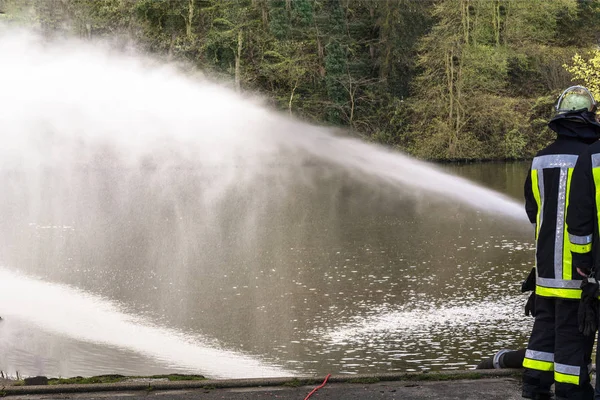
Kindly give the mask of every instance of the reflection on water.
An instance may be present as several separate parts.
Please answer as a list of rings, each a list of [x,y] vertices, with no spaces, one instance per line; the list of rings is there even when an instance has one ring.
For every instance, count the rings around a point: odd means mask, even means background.
[[[388,365],[388,369],[414,371],[424,369],[453,369],[465,366],[469,358],[474,354],[481,354],[488,344],[482,348],[476,337],[486,335],[490,346],[506,346],[506,340],[510,340],[515,333],[526,334],[522,326],[513,324],[515,310],[520,307],[520,302],[515,299],[507,297],[498,301],[451,301],[449,306],[419,308],[408,311],[379,309],[375,314],[348,324],[337,327],[332,331],[324,333],[327,340],[324,347],[328,349],[323,353],[332,353],[330,349],[354,346],[353,350],[346,353],[345,361],[353,360],[359,368],[362,358],[347,356],[353,353],[365,354],[374,353],[373,349],[385,350],[392,357],[387,360],[379,360],[372,354],[367,356],[375,367],[380,364]],[[489,327],[496,325],[501,328],[489,333]],[[420,337],[419,342],[414,341],[414,337]]]
[[[467,368],[501,348],[517,348],[524,344],[533,321],[523,316],[524,295],[520,294],[520,283],[532,266],[533,242],[529,226],[472,211],[468,207],[426,196],[415,202],[393,188],[377,182],[357,183],[340,169],[315,167],[310,179],[290,181],[284,171],[267,173],[258,187],[237,186],[228,193],[225,202],[211,203],[204,187],[207,176],[175,169],[168,171],[80,171],[67,175],[49,170],[39,186],[40,193],[33,196],[17,171],[3,176],[9,194],[0,199],[0,210],[8,217],[0,221],[2,270],[0,312],[7,320],[0,323],[0,370],[53,376],[84,375],[123,371],[135,375],[177,370],[216,376],[249,377],[253,370],[257,375],[389,372]],[[495,164],[442,167],[520,199],[526,164]],[[6,292],[10,278],[15,282],[36,282],[36,290]],[[137,315],[143,323],[132,321],[108,328],[101,321]],[[82,313],[71,307],[88,297],[95,299]],[[118,310],[97,311],[108,304],[119,304]],[[58,285],[21,277],[21,272]],[[204,341],[195,347],[186,338]]]
[[[175,368],[192,370],[218,377],[241,376],[253,377],[266,376],[290,376],[289,372],[262,364],[254,359],[237,353],[214,348],[202,338],[185,334],[173,329],[148,325],[143,319],[122,313],[117,305],[90,294],[64,286],[27,278],[0,269],[0,304],[12,304],[5,314],[7,324],[2,324],[4,346],[3,357],[20,364],[22,355],[13,345],[20,343],[23,355],[33,355],[38,372],[52,367],[52,363],[64,364],[67,358],[60,354],[58,360],[44,360],[43,354],[57,354],[47,347],[47,343],[39,342],[43,335],[38,332],[29,333],[23,326],[35,325],[56,336],[64,335],[83,343],[92,343],[91,349],[104,345],[111,346],[110,350],[125,360],[124,365],[119,365],[118,370],[130,368],[132,359],[125,357],[132,352],[153,357],[162,365],[175,364]],[[100,369],[107,369],[101,362],[107,360],[84,346],[83,355],[76,354],[74,361],[77,366],[80,356],[89,355],[88,363],[99,364]],[[65,366],[66,370],[72,373],[73,366]],[[59,337],[59,343],[65,339]]]
[[[499,162],[481,163],[459,164],[448,164],[441,167],[448,172],[461,176],[516,199],[520,201],[524,200],[524,183],[528,168],[530,167],[531,162],[515,161],[513,162]]]
[[[41,375],[50,374],[55,377],[86,376],[91,373],[98,374],[114,374],[131,375],[138,374],[149,375],[160,374],[171,371],[189,374],[192,370],[129,350],[88,341],[80,340],[60,332],[50,332],[48,326],[41,327],[15,315],[11,315],[2,322],[2,328],[0,332],[0,363],[3,371],[11,376],[15,376],[18,370],[20,374],[31,375]],[[79,323],[76,317],[68,320],[74,324]]]

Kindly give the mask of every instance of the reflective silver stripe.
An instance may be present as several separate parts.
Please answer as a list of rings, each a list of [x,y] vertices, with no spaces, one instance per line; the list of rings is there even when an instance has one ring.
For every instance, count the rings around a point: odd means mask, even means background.
[[[565,223],[567,182],[568,174],[568,169],[564,168],[560,168],[560,173],[557,204],[556,229],[554,255],[554,274],[555,278],[562,278],[563,274],[563,253],[564,233]]]
[[[575,165],[578,157],[577,155],[561,154],[555,155],[548,155],[535,157],[532,162],[532,169],[536,169],[557,168],[573,168]]]
[[[503,349],[496,353],[493,358],[493,365],[495,369],[501,369],[502,367],[500,364],[500,359],[502,355],[510,351],[506,349]]]
[[[592,234],[584,236],[580,236],[569,234],[569,239],[571,244],[585,245],[591,243],[593,235]]]
[[[591,155],[592,163],[592,168],[595,168],[600,166],[600,154],[593,154]]]
[[[555,363],[554,368],[555,372],[559,372],[559,373],[577,376],[581,375],[580,374],[580,367],[578,366],[574,366],[563,364]]]
[[[543,170],[541,169],[539,170],[538,171],[538,187],[540,200],[539,211],[538,209],[539,215],[539,226],[537,227],[538,231],[538,236],[541,229],[543,225],[544,203],[544,177]],[[537,253],[537,248],[536,250],[536,255]]]
[[[536,282],[537,285],[550,288],[557,288],[576,289],[580,289],[581,280],[566,280],[560,279],[544,278],[538,276]]]
[[[552,353],[545,352],[526,349],[525,357],[534,360],[550,362],[554,362],[554,354]]]

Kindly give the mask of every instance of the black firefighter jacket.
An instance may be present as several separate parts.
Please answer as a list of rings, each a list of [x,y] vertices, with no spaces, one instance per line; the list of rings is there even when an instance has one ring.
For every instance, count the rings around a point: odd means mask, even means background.
[[[573,171],[580,155],[587,150],[589,145],[600,137],[600,124],[596,123],[593,114],[585,112],[559,115],[549,123],[550,128],[558,133],[557,140],[539,152],[533,160],[525,184],[525,207],[529,219],[535,227],[536,249],[536,292],[539,296],[577,299],[581,297],[580,282],[582,278],[575,269],[579,260],[573,260],[571,241],[582,242],[587,239],[589,233],[581,236],[567,228],[567,211],[569,207],[569,196],[574,194],[576,183],[573,178]],[[572,232],[574,236],[568,236]]]
[[[589,272],[594,266],[596,278],[600,277],[598,265],[600,251],[598,244],[599,235],[598,224],[600,205],[600,142],[596,142],[588,147],[580,156],[573,173],[571,194],[570,194],[567,223],[572,255],[573,267],[578,268],[585,272]]]

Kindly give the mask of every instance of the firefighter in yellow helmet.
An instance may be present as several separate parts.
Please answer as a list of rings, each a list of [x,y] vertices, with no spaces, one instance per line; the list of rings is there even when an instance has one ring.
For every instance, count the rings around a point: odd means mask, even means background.
[[[536,251],[535,255],[536,267],[534,324],[523,362],[523,397],[533,399],[551,399],[550,387],[554,382],[557,399],[579,399],[592,400],[594,395],[590,380],[591,355],[593,344],[593,336],[587,336],[579,330],[578,312],[582,294],[581,285],[583,277],[576,270],[575,259],[570,250],[570,236],[567,232],[566,218],[571,218],[572,206],[568,202],[568,196],[578,189],[573,171],[580,155],[585,153],[589,146],[600,138],[600,124],[595,120],[596,102],[586,87],[574,86],[563,91],[556,105],[556,115],[549,123],[549,127],[558,134],[556,140],[538,153],[533,160],[524,188],[527,215],[535,228]],[[589,236],[572,232],[576,235],[572,239],[577,243],[587,241]],[[572,225],[569,221],[569,234]]]
[[[598,325],[598,285],[600,256],[599,235],[598,226],[599,222],[600,198],[600,142],[595,142],[580,154],[572,175],[572,185],[568,200],[567,219],[567,228],[573,264],[573,268],[582,281],[582,293],[578,316],[580,331],[593,341]],[[597,374],[595,399],[600,399],[600,386]],[[600,361],[598,357],[600,353],[597,349],[596,360],[596,366]]]

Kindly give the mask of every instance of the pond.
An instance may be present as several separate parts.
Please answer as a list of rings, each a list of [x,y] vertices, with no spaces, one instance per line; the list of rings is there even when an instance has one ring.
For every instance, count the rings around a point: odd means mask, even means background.
[[[308,165],[309,173],[293,178],[277,174],[232,186],[215,198],[207,185],[216,171],[191,171],[185,168],[161,169],[159,179],[156,169],[81,168],[68,173],[47,169],[32,182],[29,174],[16,170],[3,172],[5,187],[0,209],[7,217],[0,221],[0,317],[0,370],[11,375],[83,376],[110,373],[141,375],[170,372],[201,373],[210,377],[239,377],[321,374],[344,374],[461,369],[470,368],[499,349],[524,347],[533,321],[522,312],[527,296],[520,293],[520,284],[533,265],[534,250],[533,233],[529,225],[438,198],[439,194],[424,192],[416,197],[376,179],[358,180],[344,169],[325,165]],[[521,203],[527,162],[439,165],[440,169],[494,189]]]

